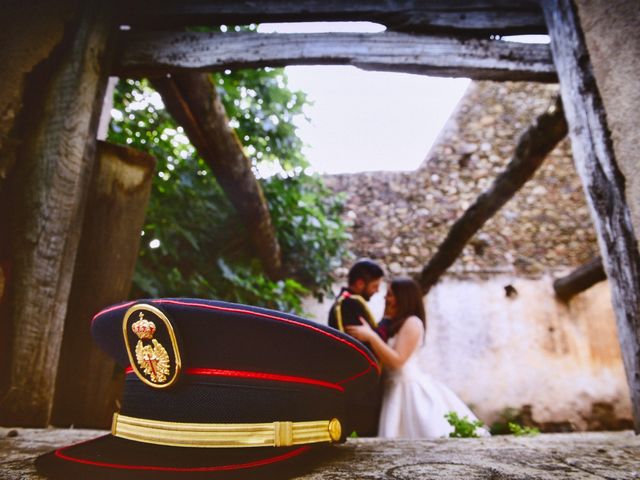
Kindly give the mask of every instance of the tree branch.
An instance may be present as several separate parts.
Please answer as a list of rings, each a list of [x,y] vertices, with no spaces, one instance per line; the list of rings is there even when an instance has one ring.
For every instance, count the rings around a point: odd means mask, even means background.
[[[262,190],[253,173],[250,160],[246,156],[234,130],[228,124],[228,120],[223,106],[218,97],[214,86],[208,74],[196,73],[178,73],[171,76],[152,79],[152,84],[160,93],[168,111],[184,129],[192,143],[209,166],[223,189],[238,213],[243,219],[256,252],[268,276],[272,279],[280,279],[283,275],[280,248],[273,227],[268,207]]]
[[[420,282],[425,292],[435,285],[440,277],[455,261],[467,243],[475,234],[533,175],[553,148],[567,135],[567,125],[559,96],[553,107],[539,117],[520,137],[513,157],[507,167],[495,180],[491,187],[480,195],[476,200],[453,225],[444,241],[440,245],[434,255],[422,271]]]

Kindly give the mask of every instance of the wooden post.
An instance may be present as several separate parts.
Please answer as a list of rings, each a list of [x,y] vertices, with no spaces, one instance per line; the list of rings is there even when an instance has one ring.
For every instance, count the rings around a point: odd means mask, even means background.
[[[56,55],[48,60],[42,85],[38,85],[38,101],[30,104],[39,107],[30,111],[29,129],[20,148],[12,190],[11,228],[12,274],[9,285],[12,332],[10,366],[8,370],[8,389],[0,398],[0,424],[44,426],[48,424],[53,404],[55,381],[67,304],[74,267],[85,198],[92,168],[98,117],[109,70],[108,43],[110,28],[109,1],[88,1],[83,3],[76,22],[68,27]]]
[[[543,7],[551,38],[551,46],[560,84],[572,145],[576,167],[581,178],[597,232],[604,266],[611,288],[621,350],[630,390],[634,416],[634,426],[636,433],[640,433],[640,255],[624,193],[625,180],[617,166],[606,121],[606,114],[591,67],[589,55],[576,11],[572,0],[544,0]]]
[[[141,234],[152,183],[155,161],[150,155],[128,147],[99,142],[97,163],[91,183],[65,322],[52,421],[53,425],[109,428],[125,372],[115,370],[115,363],[96,346],[90,334],[90,320],[96,312],[107,306],[127,299],[138,254]]]

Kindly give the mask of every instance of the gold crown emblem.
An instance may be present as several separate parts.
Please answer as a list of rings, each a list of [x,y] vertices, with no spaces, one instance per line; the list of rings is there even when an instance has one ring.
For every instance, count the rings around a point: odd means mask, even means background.
[[[137,335],[139,339],[152,339],[156,329],[154,322],[146,320],[143,316],[142,311],[139,314],[140,319],[134,323],[131,327],[133,332]]]

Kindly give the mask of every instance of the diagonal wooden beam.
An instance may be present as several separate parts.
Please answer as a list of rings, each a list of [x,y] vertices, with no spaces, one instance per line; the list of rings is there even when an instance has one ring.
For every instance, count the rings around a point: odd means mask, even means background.
[[[234,131],[229,125],[225,110],[217,95],[215,87],[209,75],[201,73],[185,72],[170,76],[152,79],[152,83],[161,95],[168,111],[185,130],[187,135],[204,160],[208,164],[219,183],[245,224],[256,252],[268,276],[275,280],[283,277],[280,247],[277,240],[264,194],[252,171],[251,161],[245,155],[241,144]]]
[[[193,0],[152,0],[144,2],[133,2],[120,10],[119,21],[134,27],[175,28],[199,25],[218,25],[222,24],[241,25],[270,22],[365,21],[380,23],[395,31],[454,33],[458,32],[466,35],[491,34],[505,35],[531,33],[546,34],[546,25],[539,5],[536,0],[442,0],[357,0],[262,0],[258,2],[243,0],[217,0],[213,1]]]
[[[640,253],[628,205],[625,199],[625,179],[620,171],[615,158],[604,107],[592,69],[589,54],[574,3],[570,0],[543,0],[543,5],[551,36],[551,46],[560,81],[560,87],[570,129],[572,148],[577,170],[581,178],[598,236],[604,267],[611,289],[619,339],[632,401],[635,433],[640,433]]]
[[[115,74],[122,76],[143,76],[182,70],[218,71],[230,68],[255,68],[269,66],[274,67],[290,65],[351,65],[368,70],[392,71],[439,76],[461,76],[479,80],[519,80],[553,82],[557,80],[548,45],[519,43],[485,39],[469,39],[388,32],[369,34],[345,33],[297,34],[219,33],[199,32],[121,32],[119,62],[115,67]]]
[[[481,194],[475,201],[452,226],[446,237],[426,266],[422,270],[420,282],[425,292],[435,285],[442,274],[453,264],[468,242],[475,234],[506,202],[512,198],[533,175],[550,152],[567,135],[567,125],[559,97],[553,107],[539,117],[520,137],[514,155],[504,171],[496,178],[490,188]]]

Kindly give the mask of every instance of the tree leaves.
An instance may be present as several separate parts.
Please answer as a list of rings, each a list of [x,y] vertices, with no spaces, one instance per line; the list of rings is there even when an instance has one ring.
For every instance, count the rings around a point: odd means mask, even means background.
[[[161,99],[146,80],[122,80],[116,88],[109,135],[109,141],[130,145],[151,153],[158,161],[134,279],[133,296],[184,296],[214,298],[300,312],[302,296],[311,292],[318,296],[329,290],[332,271],[342,257],[347,236],[339,219],[341,200],[326,189],[319,177],[305,174],[308,164],[301,152],[302,142],[296,135],[293,118],[301,113],[306,99],[304,93],[290,91],[286,85],[286,77],[282,68],[216,73],[214,80],[230,120],[258,174],[269,206],[289,278],[279,282],[270,282],[252,253],[246,231],[207,166],[198,155],[183,131],[165,111]]]

